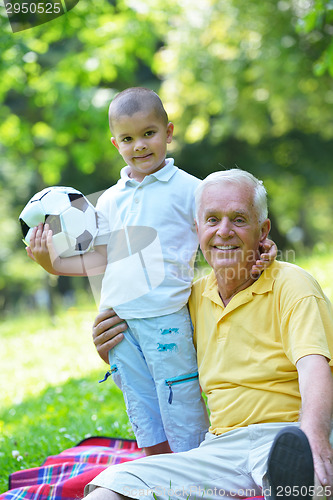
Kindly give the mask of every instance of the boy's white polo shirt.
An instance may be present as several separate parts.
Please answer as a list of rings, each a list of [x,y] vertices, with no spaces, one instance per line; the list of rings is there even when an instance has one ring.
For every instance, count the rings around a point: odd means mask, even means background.
[[[134,180],[128,176],[128,166],[121,169],[121,177],[117,183],[106,191],[99,199],[97,204],[99,232],[95,245],[108,244],[108,264],[103,280],[100,306],[100,310],[113,307],[119,316],[126,319],[158,316],[175,312],[187,303],[193,277],[193,266],[198,244],[194,220],[195,215],[194,194],[200,180],[176,167],[173,159],[168,159],[162,169],[145,177],[141,183]]]

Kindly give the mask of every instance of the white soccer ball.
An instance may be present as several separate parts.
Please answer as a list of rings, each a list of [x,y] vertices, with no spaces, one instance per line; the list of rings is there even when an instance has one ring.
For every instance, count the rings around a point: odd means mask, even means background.
[[[19,216],[25,244],[29,245],[32,229],[40,223],[48,223],[53,233],[53,242],[55,249],[59,256],[66,257],[78,255],[86,252],[90,249],[97,234],[97,215],[94,207],[81,192],[71,187],[53,186],[44,189],[33,196],[29,201]]]

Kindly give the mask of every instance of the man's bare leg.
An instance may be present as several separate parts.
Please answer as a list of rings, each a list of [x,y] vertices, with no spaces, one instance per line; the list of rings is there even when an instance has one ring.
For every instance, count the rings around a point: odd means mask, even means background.
[[[144,448],[144,453],[145,451],[146,456],[153,455],[169,453],[172,453],[172,451],[167,440],[163,442],[159,443],[156,445]]]
[[[120,494],[106,488],[100,487],[98,487],[95,489],[84,498],[84,500],[126,500],[130,498]]]

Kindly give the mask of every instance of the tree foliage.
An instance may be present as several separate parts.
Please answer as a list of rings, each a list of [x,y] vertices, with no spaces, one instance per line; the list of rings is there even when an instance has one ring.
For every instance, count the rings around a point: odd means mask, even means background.
[[[314,72],[317,76],[321,76],[327,73],[332,77],[333,73],[333,4],[332,0],[313,0],[311,7],[305,10],[305,13],[302,13],[297,26],[299,33],[306,35],[309,44],[311,44],[317,54],[317,58],[314,65]]]
[[[333,236],[326,233],[333,214],[331,195],[333,176],[331,167],[333,127],[332,117],[333,89],[332,1],[314,0],[313,5],[301,0],[254,2],[250,0],[185,0],[164,2],[157,0],[81,0],[69,13],[46,24],[12,34],[4,8],[0,6],[1,49],[0,72],[0,195],[6,215],[0,222],[3,240],[0,256],[0,289],[7,298],[9,292],[15,296],[23,285],[31,291],[39,286],[42,272],[26,259],[19,236],[18,215],[30,196],[46,185],[59,184],[72,185],[87,194],[104,189],[117,180],[123,162],[110,143],[107,116],[108,101],[120,90],[135,85],[147,86],[159,92],[175,125],[176,137],[171,151],[181,167],[201,177],[222,166],[228,168],[238,165],[262,177],[270,189],[272,216],[277,220],[275,237],[280,246],[297,233],[303,246],[311,247],[319,241],[332,242]],[[313,208],[321,215],[319,222]]]
[[[193,13],[186,5],[182,14],[186,20],[179,30],[171,30],[166,45],[155,57],[155,67],[164,79],[161,92],[176,118],[180,118],[185,141],[191,143],[198,142],[208,134],[214,144],[230,136],[255,144],[268,137],[280,137],[295,129],[308,133],[320,133],[326,140],[333,137],[333,123],[331,119],[331,107],[333,100],[331,77],[324,75],[320,80],[314,76],[312,69],[321,51],[311,43],[308,36],[304,36],[296,30],[299,20],[291,2],[266,2],[259,4],[237,0],[222,2],[215,0],[203,0]]]

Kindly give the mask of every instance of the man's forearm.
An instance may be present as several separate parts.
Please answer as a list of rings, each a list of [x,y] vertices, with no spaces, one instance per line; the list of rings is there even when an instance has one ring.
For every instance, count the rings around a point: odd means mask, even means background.
[[[333,486],[333,451],[329,441],[333,408],[333,384],[331,370],[327,360],[324,356],[316,355],[311,355],[301,358],[297,363],[297,368],[299,376],[299,384],[302,401],[300,420],[300,427],[305,432],[310,444],[313,456],[315,472],[322,485]]]
[[[303,430],[310,429],[317,429],[329,436],[331,429],[331,424],[333,412],[333,381],[330,367],[326,359],[322,356],[312,355],[300,359],[297,364],[297,368],[299,373],[299,384],[302,401],[302,405],[300,417],[301,427]]]

